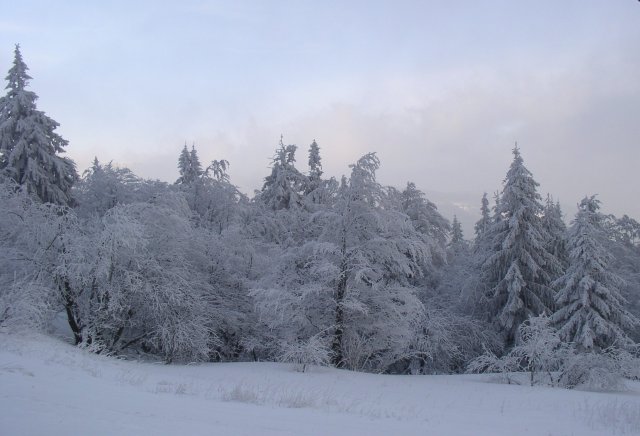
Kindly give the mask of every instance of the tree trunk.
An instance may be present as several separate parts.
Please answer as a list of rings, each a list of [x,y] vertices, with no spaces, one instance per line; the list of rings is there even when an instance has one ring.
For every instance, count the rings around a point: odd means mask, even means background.
[[[340,269],[340,274],[337,286],[336,293],[335,327],[331,348],[332,354],[331,363],[336,367],[340,368],[345,366],[342,346],[344,330],[344,320],[343,301],[345,296],[347,285],[347,276],[346,239],[343,230],[342,247],[341,246],[342,259]]]
[[[82,340],[82,332],[79,324],[76,318],[75,310],[77,305],[71,296],[71,288],[69,282],[65,279],[63,283],[64,288],[63,291],[65,311],[66,311],[68,323],[73,333],[75,345],[81,344]]]

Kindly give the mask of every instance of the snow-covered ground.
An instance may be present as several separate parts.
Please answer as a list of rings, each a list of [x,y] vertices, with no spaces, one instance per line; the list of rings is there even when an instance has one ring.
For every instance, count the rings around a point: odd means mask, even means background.
[[[391,435],[598,435],[636,434],[640,432],[640,383],[630,383],[628,392],[604,393],[498,384],[488,375],[432,376],[399,376],[364,374],[326,368],[313,368],[307,373],[295,372],[291,365],[266,363],[219,363],[188,365],[167,365],[126,361],[94,355],[53,338],[37,336],[22,337],[0,333],[0,434],[9,436],[32,435]]]

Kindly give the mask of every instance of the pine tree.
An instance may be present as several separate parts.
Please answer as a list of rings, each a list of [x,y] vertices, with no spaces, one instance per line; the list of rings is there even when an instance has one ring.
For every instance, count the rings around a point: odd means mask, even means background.
[[[194,145],[193,144],[190,153],[190,177],[194,180],[202,176],[203,172],[201,163],[200,163],[198,155]]]
[[[309,149],[309,157],[308,161],[309,169],[309,177],[311,180],[318,181],[320,180],[323,173],[321,159],[319,151],[320,150],[318,145],[314,139]]]
[[[488,228],[491,223],[491,219],[489,206],[489,202],[487,198],[487,193],[485,192],[481,200],[481,218],[476,223],[474,228],[475,232],[476,243],[482,240]]]
[[[566,250],[565,236],[567,229],[563,219],[561,208],[559,202],[554,202],[551,196],[547,194],[544,210],[544,214],[542,219],[543,225],[548,234],[549,238],[547,244],[547,248],[559,261],[563,269],[567,267],[568,257]]]
[[[308,157],[309,174],[303,181],[303,192],[306,202],[307,207],[311,209],[317,209],[319,205],[325,205],[332,199],[337,189],[338,182],[334,178],[326,179],[322,178],[323,173],[320,153],[320,149],[315,139],[310,146]]]
[[[559,261],[545,248],[549,237],[542,224],[541,217],[543,209],[536,189],[538,185],[524,164],[517,145],[513,150],[514,158],[506,177],[503,190],[496,207],[496,219],[490,230],[491,242],[490,251],[482,267],[483,279],[488,292],[493,317],[505,335],[506,345],[510,346],[515,343],[519,325],[529,317],[552,312],[554,302],[552,290],[550,286],[551,275],[560,270]]]
[[[183,184],[187,183],[186,180],[190,171],[190,155],[186,143],[185,144],[180,154],[178,161],[178,167],[180,176],[176,183],[179,184]]]
[[[608,269],[614,258],[603,244],[604,232],[602,227],[603,217],[598,211],[600,202],[593,196],[584,198],[579,205],[579,210],[569,231],[569,268],[554,284],[559,290],[556,300],[558,308],[552,319],[559,327],[559,332],[563,340],[573,342],[579,347],[586,350],[603,349],[612,345],[625,345],[631,342],[625,331],[640,322],[625,309],[626,301],[619,291],[624,284],[623,280]]]
[[[25,89],[31,77],[27,73],[28,68],[24,62],[18,45],[16,45],[13,66],[6,77],[8,93],[0,99],[0,171],[43,201],[63,205],[71,204],[70,190],[73,184],[78,178],[73,161],[68,158],[59,156],[64,150],[68,143],[54,131],[60,125],[36,107],[37,94]]]
[[[178,160],[178,167],[180,176],[176,182],[176,184],[192,184],[202,176],[204,172],[203,171],[194,144],[190,152],[185,143]]]
[[[451,251],[455,254],[465,251],[467,247],[463,232],[462,227],[456,216],[454,215],[451,228],[451,239],[449,243],[449,247]]]
[[[289,145],[285,146],[281,137],[279,145],[272,163],[272,171],[270,175],[266,177],[263,187],[259,195],[260,199],[270,208],[273,210],[289,209],[301,205],[301,197],[303,186],[304,176],[294,167],[295,159],[295,153],[298,148],[294,145]]]

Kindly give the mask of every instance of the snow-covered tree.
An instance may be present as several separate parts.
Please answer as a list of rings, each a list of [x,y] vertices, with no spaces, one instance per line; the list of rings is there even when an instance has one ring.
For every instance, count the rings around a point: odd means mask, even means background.
[[[24,191],[19,190],[17,184],[11,179],[0,180],[0,249],[0,326],[12,329],[37,328],[45,328],[58,307],[59,302],[51,278],[51,272],[58,256],[59,243],[74,215],[66,208],[48,203],[42,204]]]
[[[219,182],[229,182],[229,176],[227,172],[230,166],[229,162],[224,159],[219,160],[213,160],[205,172],[206,174],[213,173],[213,178]]]
[[[487,198],[487,193],[485,192],[481,200],[481,217],[476,223],[474,227],[476,243],[477,246],[483,238],[491,224],[491,218],[489,206],[489,202]]]
[[[324,205],[331,201],[336,192],[338,183],[334,178],[326,179],[322,178],[323,173],[320,153],[320,149],[315,139],[310,146],[308,156],[309,173],[305,180],[303,180],[303,194],[308,209],[317,209],[319,205]]]
[[[28,68],[24,62],[18,45],[16,45],[13,65],[6,78],[8,82],[6,96],[0,98],[0,172],[14,180],[22,187],[45,202],[67,205],[71,203],[70,190],[77,177],[74,161],[60,155],[68,142],[55,132],[59,124],[44,113],[36,108],[37,95],[25,88],[31,78],[27,73]]]
[[[428,255],[426,246],[406,215],[398,211],[384,208],[382,204],[386,199],[385,190],[376,182],[375,173],[380,163],[374,154],[367,154],[352,166],[351,178],[345,180],[334,204],[327,210],[315,213],[305,227],[310,233],[317,232],[318,236],[286,250],[277,266],[253,292],[263,320],[291,343],[320,335],[331,352],[331,364],[355,369],[382,370],[410,354],[409,345],[411,334],[418,327],[422,306],[409,279],[421,274],[423,259]]]
[[[429,249],[429,255],[427,269],[432,275],[435,269],[442,267],[446,262],[446,247],[448,235],[451,228],[449,222],[439,212],[436,205],[432,202],[428,200],[423,192],[417,188],[413,182],[408,182],[406,187],[403,191],[399,193],[399,209],[410,218],[413,226]],[[394,194],[389,191],[389,195]]]
[[[188,185],[193,183],[198,180],[203,173],[202,167],[194,144],[190,152],[185,144],[180,154],[178,161],[178,167],[180,176],[176,182],[178,184]]]
[[[552,197],[548,194],[545,202],[542,221],[545,229],[548,235],[547,250],[557,258],[561,265],[563,270],[567,267],[568,258],[565,238],[567,229],[563,219],[561,208],[559,202],[554,202]]]
[[[487,290],[493,317],[504,333],[507,346],[515,343],[519,325],[530,317],[552,312],[554,303],[553,291],[550,285],[551,277],[559,272],[561,267],[557,259],[547,249],[546,244],[549,238],[541,220],[543,209],[537,189],[538,184],[524,164],[517,145],[513,150],[514,158],[504,182],[504,187],[496,208],[496,218],[490,229],[491,244],[489,253],[482,266],[483,280]]]
[[[273,210],[289,209],[300,206],[303,186],[305,177],[295,168],[295,153],[298,148],[294,145],[284,145],[282,136],[276,154],[272,161],[271,174],[266,177],[261,191],[259,197],[263,203]]]
[[[559,290],[556,299],[558,309],[553,316],[553,320],[558,324],[561,337],[566,341],[573,342],[583,350],[602,349],[614,345],[621,346],[628,345],[631,341],[625,331],[638,324],[638,320],[626,310],[626,301],[619,291],[625,282],[609,269],[614,257],[603,245],[604,235],[602,225],[603,217],[599,210],[599,201],[593,196],[584,198],[579,205],[579,210],[569,231],[568,247],[569,251],[569,265],[567,271],[554,284]]]
[[[110,209],[117,205],[130,203],[138,199],[143,182],[128,169],[115,166],[112,162],[101,164],[96,157],[91,167],[83,173],[82,177],[74,187],[74,196],[78,203],[75,209],[78,215],[85,217],[92,215],[102,216]]]
[[[619,218],[609,214],[605,219],[603,226],[607,234],[607,239],[605,242],[605,246],[613,255],[615,259],[611,266],[611,270],[624,279],[625,285],[621,290],[623,295],[629,303],[627,308],[636,318],[640,318],[640,223],[634,219],[626,215]],[[640,342],[640,325],[630,334],[637,342]]]
[[[309,157],[308,161],[309,169],[309,178],[313,181],[319,181],[323,173],[319,147],[316,141],[314,139],[310,146],[309,151]]]
[[[210,259],[206,254],[206,239],[192,224],[190,218],[191,213],[182,195],[165,189],[164,194],[150,201],[114,206],[102,217],[86,221],[57,239],[55,243],[63,245],[51,277],[59,290],[59,294],[77,344],[99,351],[118,353],[127,348],[144,346],[148,351],[163,357],[165,361],[208,359],[218,341],[215,328],[221,318],[219,306],[213,304],[217,299],[216,286],[209,281]]]
[[[464,238],[462,227],[456,216],[454,215],[451,228],[451,238],[449,242],[449,248],[452,252],[456,253],[467,249],[467,244]]]
[[[451,227],[451,233],[449,241],[447,245],[447,263],[443,270],[437,290],[437,294],[440,300],[438,304],[443,304],[443,301],[448,301],[449,308],[454,312],[468,305],[475,305],[478,299],[474,297],[476,285],[474,265],[472,256],[467,242],[464,238],[462,226],[455,215]]]
[[[570,355],[567,345],[563,343],[554,327],[549,316],[542,314],[541,315],[529,318],[518,327],[520,340],[518,344],[510,350],[505,356],[498,357],[489,349],[482,355],[470,362],[467,368],[469,372],[501,372],[509,384],[512,380],[509,373],[515,371],[529,371],[530,386],[540,382],[540,373],[545,374],[547,383],[556,384],[552,372],[562,368],[565,361]]]

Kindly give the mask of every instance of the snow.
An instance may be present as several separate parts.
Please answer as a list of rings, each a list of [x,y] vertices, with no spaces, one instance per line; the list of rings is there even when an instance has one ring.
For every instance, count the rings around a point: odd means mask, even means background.
[[[128,361],[92,354],[54,338],[43,336],[21,336],[0,332],[0,433],[4,435],[226,435],[537,435],[598,435],[640,434],[640,382],[629,382],[627,391],[610,393],[575,391],[552,388],[497,384],[491,375],[418,376],[378,375],[315,367],[305,373],[296,372],[293,365],[268,363],[218,363],[178,365]]]

